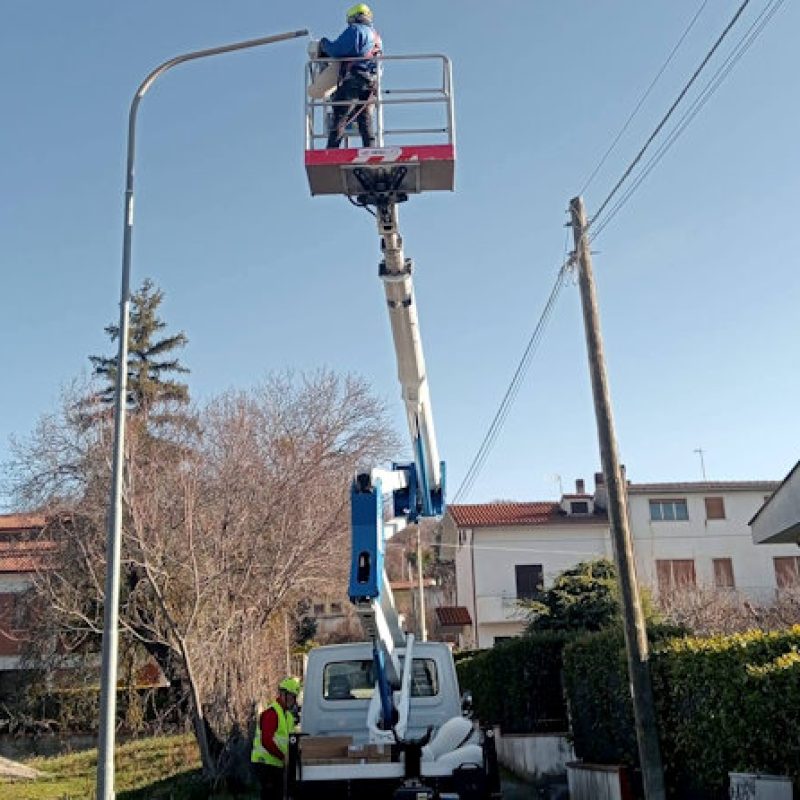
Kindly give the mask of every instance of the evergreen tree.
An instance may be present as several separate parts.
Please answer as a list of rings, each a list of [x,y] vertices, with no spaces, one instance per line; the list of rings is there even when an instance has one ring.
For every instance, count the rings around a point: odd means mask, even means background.
[[[531,633],[546,630],[573,631],[596,631],[611,625],[620,618],[619,593],[615,567],[608,559],[598,559],[579,563],[557,575],[550,588],[540,590],[536,596],[524,602],[529,615],[527,632]]]
[[[174,376],[190,372],[173,353],[188,344],[188,339],[184,332],[166,336],[160,336],[167,326],[158,313],[164,296],[163,291],[157,288],[150,279],[145,279],[140,289],[132,295],[128,347],[128,369],[127,402],[128,410],[146,419],[157,405],[167,403],[187,404],[189,400],[188,385],[177,380]],[[117,355],[111,357],[101,356],[90,356],[94,375],[104,380],[106,384],[96,395],[95,400],[107,405],[113,405],[117,375]],[[113,342],[119,339],[119,325],[110,324],[104,329]]]

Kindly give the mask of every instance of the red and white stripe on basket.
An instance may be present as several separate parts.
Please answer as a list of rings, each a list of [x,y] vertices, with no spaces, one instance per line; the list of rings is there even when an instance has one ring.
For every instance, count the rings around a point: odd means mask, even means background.
[[[308,150],[305,154],[305,161],[308,166],[321,165],[363,164],[374,165],[427,161],[453,161],[455,156],[453,145],[424,145],[422,146],[401,146],[377,148]]]

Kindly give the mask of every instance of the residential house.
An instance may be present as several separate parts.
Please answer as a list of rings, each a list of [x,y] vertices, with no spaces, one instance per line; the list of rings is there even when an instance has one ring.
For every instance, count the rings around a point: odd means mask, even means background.
[[[0,514],[0,672],[16,671],[22,668],[22,655],[24,647],[24,633],[19,626],[19,604],[21,596],[30,588],[35,573],[46,553],[52,551],[52,543],[37,541],[36,536],[45,525],[45,517],[33,514]]]
[[[686,585],[738,590],[760,603],[774,599],[775,590],[787,582],[784,560],[796,555],[788,545],[760,548],[754,546],[748,524],[753,515],[780,484],[774,481],[714,481],[670,483],[632,483],[628,485],[629,514],[639,580],[659,592],[672,591]]]
[[[800,546],[800,461],[798,461],[773,494],[750,520],[753,542],[759,544],[794,543]],[[800,576],[800,551],[794,557],[794,574]]]
[[[449,506],[443,525],[441,557],[455,559],[458,605],[464,607],[472,620],[471,630],[460,638],[463,646],[486,647],[522,631],[527,617],[522,603],[539,587],[546,585],[560,572],[583,560],[612,556],[605,487],[602,474],[597,473],[593,494],[586,493],[584,481],[577,481],[575,494],[565,494],[559,502],[496,503]],[[773,598],[777,589],[800,576],[797,547],[785,544],[762,548],[754,546],[747,523],[780,484],[773,481],[696,482],[627,484],[629,513],[638,577],[655,593],[673,591],[688,586],[711,586],[723,589],[737,589],[762,602]]]
[[[499,641],[519,634],[525,626],[526,614],[519,601],[529,598],[556,574],[580,561],[600,557],[611,557],[611,548],[606,510],[595,505],[594,498],[579,485],[575,494],[564,496],[561,502],[501,503],[449,506],[444,522],[442,536],[442,557],[446,558],[455,552],[457,605],[466,609],[472,624],[471,631],[462,633],[461,644],[468,647],[488,647]]]

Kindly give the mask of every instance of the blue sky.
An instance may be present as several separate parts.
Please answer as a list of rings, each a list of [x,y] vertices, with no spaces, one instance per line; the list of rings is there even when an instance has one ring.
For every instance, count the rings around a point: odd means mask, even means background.
[[[800,113],[796,107],[800,5],[787,2],[675,146],[593,246],[621,457],[635,481],[701,479],[696,447],[702,447],[711,479],[781,478],[798,458],[798,227],[795,222],[800,174]],[[458,191],[415,198],[400,210],[407,253],[415,258],[417,295],[441,453],[447,461],[452,491],[459,485],[507,386],[564,256],[566,209],[700,5],[700,0],[589,2],[375,0],[373,4],[387,53],[446,52],[454,60],[459,138]],[[195,398],[253,384],[270,369],[326,367],[363,374],[394,409],[398,427],[404,424],[381,286],[377,278],[378,244],[371,218],[337,198],[310,198],[302,166],[302,72],[306,45],[301,41],[182,66],[162,79],[145,99],[140,113],[133,283],[150,276],[165,290],[164,317],[191,338],[185,357]],[[118,314],[125,134],[130,95],[158,62],[190,50],[305,26],[318,35],[338,33],[346,4],[197,0],[124,3],[11,0],[0,7],[2,187],[0,191],[1,346],[3,366],[0,460],[8,458],[8,436],[29,433],[39,415],[55,407],[61,385],[88,368],[88,354],[110,352],[102,328]],[[563,293],[519,397],[469,500],[554,498],[559,474],[568,489],[575,477],[591,478],[599,463],[577,288],[571,284]],[[709,0],[694,30],[585,197],[590,212],[601,201],[740,3]],[[744,20],[748,25],[767,0],[753,0]]]

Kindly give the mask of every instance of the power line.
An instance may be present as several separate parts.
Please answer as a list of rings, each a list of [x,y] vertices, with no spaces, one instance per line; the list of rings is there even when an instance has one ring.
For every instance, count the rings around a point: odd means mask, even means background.
[[[588,228],[597,220],[641,160],[652,143],[665,126],[677,108],[739,19],[751,0],[743,0],[733,17],[704,58],[640,150],[607,196],[600,205],[598,210],[589,222]]]
[[[741,58],[752,45],[786,0],[770,0],[707,83],[703,89],[668,135],[667,139],[663,142],[645,165],[633,183],[611,209],[601,223],[593,228],[592,239],[596,238],[631,197],[720,86]],[[596,214],[593,222],[598,219]]]
[[[584,230],[582,235],[587,235],[592,227],[592,239],[596,238],[624,205],[710,98],[738,61],[757,38],[785,0],[770,0],[704,88],[630,186],[599,225],[597,224],[606,208],[647,152],[748,6],[751,0],[744,0],[661,120],[610,192]],[[471,490],[487,459],[506,420],[551,315],[572,263],[572,259],[565,259],[560,268],[548,299],[498,409],[466,474],[453,499],[456,503]],[[704,0],[661,69],[588,180],[584,188],[592,181],[668,65],[707,4]]]
[[[590,185],[634,119],[665,71],[672,61],[708,3],[708,0],[704,0],[686,27],[665,61],[636,105],[589,177],[585,182],[578,194],[583,195]]]
[[[498,409],[466,474],[452,501],[456,502],[470,491],[482,468],[501,430],[520,388],[533,356],[540,342],[547,323],[554,310],[557,299],[564,284],[571,261],[569,259],[564,261],[560,268],[543,310],[524,351]]]

